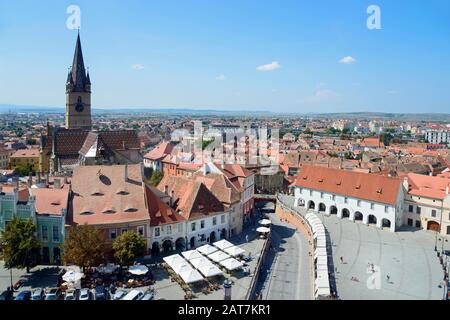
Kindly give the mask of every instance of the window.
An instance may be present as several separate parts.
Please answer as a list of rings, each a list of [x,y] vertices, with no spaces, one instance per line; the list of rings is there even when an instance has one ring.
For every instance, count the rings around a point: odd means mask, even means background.
[[[221,223],[225,223],[225,215],[222,215],[221,218]]]
[[[42,227],[42,240],[44,241],[48,241],[48,227],[44,225]]]
[[[416,227],[419,228],[421,227],[421,223],[420,220],[417,220],[415,224]]]
[[[178,232],[183,232],[183,225],[184,224],[180,223],[178,225]]]
[[[332,200],[335,201],[335,195],[332,195]]]
[[[144,227],[142,226],[140,226],[136,229],[138,230],[138,234],[142,236],[144,236]]]
[[[122,234],[128,231],[126,228],[122,228],[124,229],[121,229],[121,234]]]
[[[159,237],[160,235],[160,228],[158,227],[156,228],[155,229],[155,237]]]
[[[196,223],[191,223],[191,231],[195,231],[196,229]]]
[[[344,199],[344,203],[348,204],[346,203],[348,203],[348,198],[346,196]]]
[[[386,214],[389,210],[389,207],[387,206],[386,205],[384,210]]]
[[[357,200],[357,206],[360,207],[361,205],[361,200]]]
[[[53,226],[52,230],[52,234],[53,242],[59,242],[60,237],[59,236],[59,230],[58,226]]]
[[[110,230],[110,238],[111,240],[115,240],[117,236],[116,230],[114,229],[115,230]]]
[[[213,225],[216,225],[217,223],[217,218],[215,217],[213,217]]]
[[[450,233],[450,226],[447,226],[447,235],[449,235]]]
[[[324,194],[325,193],[321,192],[320,197],[323,198]]]
[[[205,221],[203,220],[200,221],[201,227],[201,229],[204,229],[205,225]]]
[[[412,226],[413,224],[413,220],[412,219],[408,219],[407,224],[409,225],[407,226]]]
[[[169,225],[168,224],[166,232],[168,235],[172,234],[172,227],[173,226]]]
[[[413,211],[413,205],[409,205],[409,212],[412,213]]]
[[[421,213],[421,207],[417,206],[416,209],[416,213],[419,214]]]
[[[375,205],[373,204],[375,203],[371,203],[371,210],[373,210]]]
[[[436,210],[433,209],[431,213],[432,218],[433,217],[436,217]]]

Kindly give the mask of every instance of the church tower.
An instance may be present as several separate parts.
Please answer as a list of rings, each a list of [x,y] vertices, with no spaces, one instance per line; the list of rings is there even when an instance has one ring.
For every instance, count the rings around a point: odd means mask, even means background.
[[[80,38],[79,32],[78,34],[73,63],[71,68],[69,71],[66,84],[66,129],[83,129],[90,130],[92,125],[91,118],[91,85],[89,72],[86,72],[84,64]]]

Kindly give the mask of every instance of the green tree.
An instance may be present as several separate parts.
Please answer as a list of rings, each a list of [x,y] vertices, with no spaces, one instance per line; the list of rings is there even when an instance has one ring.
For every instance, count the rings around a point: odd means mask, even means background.
[[[132,265],[135,259],[140,256],[143,256],[145,252],[145,242],[141,235],[132,231],[128,231],[123,233],[115,240],[113,244],[114,256],[116,262],[121,266],[127,266]]]
[[[36,265],[38,261],[39,255],[40,244],[36,236],[36,227],[31,219],[25,220],[17,218],[14,218],[11,222],[7,224],[5,231],[2,232],[0,242],[0,247],[2,254],[2,258],[4,261],[5,267],[9,269],[15,268],[22,269],[26,268],[29,273],[30,268]]]
[[[98,229],[92,226],[86,224],[73,227],[70,228],[67,236],[63,245],[63,261],[67,264],[74,264],[83,268],[84,271],[88,267],[97,266],[105,261],[105,257],[108,246],[104,234]]]
[[[150,179],[150,183],[151,185],[156,187],[162,179],[163,178],[163,174],[159,171],[158,170],[154,170],[152,174]]]
[[[30,163],[26,165],[19,165],[15,166],[16,171],[18,172],[20,176],[24,177],[29,175],[29,174],[31,171],[33,175],[35,175],[35,171]]]

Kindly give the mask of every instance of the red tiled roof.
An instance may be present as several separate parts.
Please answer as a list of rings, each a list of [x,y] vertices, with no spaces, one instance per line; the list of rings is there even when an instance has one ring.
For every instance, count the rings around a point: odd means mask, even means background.
[[[306,165],[302,167],[301,171],[295,182],[295,186],[332,193],[360,199],[393,205],[397,202],[398,193],[402,182],[400,179],[351,171]]]
[[[433,198],[443,200],[447,195],[447,188],[450,188],[450,178],[445,176],[436,177],[425,175],[413,173],[409,173],[407,176],[409,184],[409,188],[408,193],[412,195],[421,196],[429,198]]]
[[[69,190],[67,189],[56,189],[38,188],[34,188],[30,191],[36,198],[36,214],[47,214],[61,216],[61,209],[67,209],[68,204]]]

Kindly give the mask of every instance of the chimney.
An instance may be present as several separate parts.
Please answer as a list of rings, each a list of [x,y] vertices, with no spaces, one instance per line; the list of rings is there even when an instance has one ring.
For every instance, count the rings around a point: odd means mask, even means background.
[[[172,189],[171,194],[169,201],[169,205],[172,209],[173,204],[174,192]]]
[[[128,182],[128,165],[126,162],[124,169],[124,178],[125,182]]]
[[[28,179],[27,184],[28,188],[31,188],[32,184],[32,173],[30,170]]]
[[[55,178],[54,181],[54,189],[61,189],[61,179],[59,178]]]
[[[36,184],[40,184],[41,182],[41,175],[39,171],[35,174],[37,174],[36,180]]]

